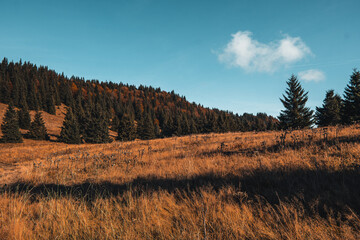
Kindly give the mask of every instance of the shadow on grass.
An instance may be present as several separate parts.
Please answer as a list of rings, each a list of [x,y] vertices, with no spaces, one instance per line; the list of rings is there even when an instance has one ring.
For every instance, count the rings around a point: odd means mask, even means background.
[[[318,213],[325,217],[328,209],[341,214],[348,212],[349,208],[358,215],[360,212],[360,167],[341,171],[333,171],[325,169],[311,170],[281,170],[271,171],[264,169],[259,169],[240,176],[231,175],[221,176],[209,173],[209,174],[196,176],[189,178],[168,178],[164,179],[154,177],[133,179],[133,181],[122,184],[116,184],[108,182],[96,183],[86,183],[68,186],[64,185],[46,184],[35,186],[25,183],[17,183],[0,188],[0,193],[3,194],[4,192],[22,194],[29,194],[32,201],[36,201],[40,198],[54,198],[69,197],[83,199],[91,204],[95,199],[102,198],[107,198],[113,196],[120,196],[131,189],[131,193],[138,196],[142,194],[150,194],[155,191],[164,191],[177,194],[190,194],[195,193],[200,194],[200,189],[209,188],[216,192],[225,187],[233,186],[236,191],[246,193],[246,200],[257,201],[265,201],[271,204],[276,205],[282,202],[289,202],[296,199],[302,203],[308,213]],[[238,198],[235,193],[229,198],[240,202],[244,200]]]

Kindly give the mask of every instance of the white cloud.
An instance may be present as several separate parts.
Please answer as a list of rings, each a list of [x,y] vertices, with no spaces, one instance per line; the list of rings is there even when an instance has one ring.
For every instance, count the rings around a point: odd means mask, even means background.
[[[285,35],[283,39],[266,44],[258,42],[258,41],[252,38],[252,33],[248,31],[240,31],[232,35],[232,39],[218,56],[219,60],[232,66],[239,67],[249,71],[272,72],[281,67],[298,61],[304,58],[308,55],[311,55],[311,51],[299,37],[292,37]]]
[[[311,81],[318,82],[324,80],[325,80],[325,75],[322,71],[315,69],[312,69],[304,71],[298,73],[298,75],[301,81],[302,80],[307,82]]]

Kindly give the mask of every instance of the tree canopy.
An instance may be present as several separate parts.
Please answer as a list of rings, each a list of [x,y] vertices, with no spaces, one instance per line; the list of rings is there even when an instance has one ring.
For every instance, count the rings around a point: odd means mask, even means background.
[[[287,82],[286,82],[288,86],[285,92],[285,96],[283,93],[283,99],[280,99],[285,109],[281,111],[279,118],[280,124],[281,129],[299,129],[309,127],[313,124],[313,118],[312,120],[313,111],[309,108],[305,106],[308,99],[308,92],[305,92],[296,76],[292,75]]]
[[[334,93],[334,90],[328,90],[326,93],[325,99],[324,99],[322,107],[316,107],[316,111],[315,116],[316,124],[321,127],[324,126],[332,126],[341,123],[341,113],[342,101],[341,97],[337,94]]]
[[[7,143],[20,143],[23,141],[22,136],[20,132],[19,127],[17,112],[16,112],[11,103],[10,103],[4,117],[3,122],[1,125],[1,130],[3,135],[1,141]]]
[[[360,72],[356,69],[354,69],[352,74],[350,78],[350,82],[349,83],[345,89],[344,94],[344,105],[342,111],[342,122],[345,124],[349,124],[354,122],[355,121],[360,121]]]
[[[45,123],[42,117],[42,115],[40,111],[37,111],[34,117],[34,120],[31,122],[28,134],[26,135],[30,138],[37,140],[49,140],[49,138],[46,127],[45,128]]]

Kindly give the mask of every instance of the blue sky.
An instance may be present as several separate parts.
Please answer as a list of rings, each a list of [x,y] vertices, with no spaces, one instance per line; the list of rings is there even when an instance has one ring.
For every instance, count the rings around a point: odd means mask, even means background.
[[[149,85],[169,91],[173,90],[191,101],[241,114],[245,112],[253,113],[262,112],[277,116],[282,108],[279,98],[286,88],[286,81],[292,73],[298,75],[304,88],[309,92],[308,105],[314,109],[322,103],[326,90],[333,89],[342,95],[354,67],[360,68],[360,38],[359,17],[360,1],[354,0],[340,1],[323,0],[317,1],[220,1],[200,0],[196,1],[154,0],[110,1],[0,1],[1,11],[0,57],[16,61],[20,59],[40,65],[46,65],[60,73],[104,81],[122,82],[137,85]]]

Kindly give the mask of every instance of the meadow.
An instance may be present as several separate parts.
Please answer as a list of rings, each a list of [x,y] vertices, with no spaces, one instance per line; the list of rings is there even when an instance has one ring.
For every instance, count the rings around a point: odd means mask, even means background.
[[[25,139],[22,144],[0,144],[0,239],[360,239],[360,125],[353,125],[348,127],[335,127],[285,132],[253,132],[195,135],[145,141],[117,142],[106,144],[95,144],[69,145],[52,141],[37,141]]]

